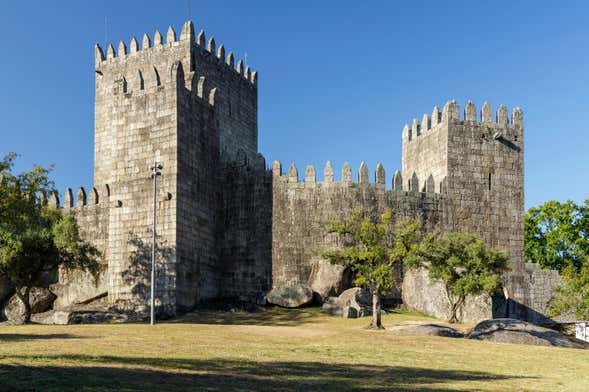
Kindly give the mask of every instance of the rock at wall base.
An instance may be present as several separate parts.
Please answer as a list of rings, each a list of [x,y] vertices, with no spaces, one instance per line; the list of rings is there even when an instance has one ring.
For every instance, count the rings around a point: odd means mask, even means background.
[[[431,336],[447,337],[456,338],[463,338],[464,334],[450,327],[436,324],[418,324],[420,325],[397,326],[388,329],[391,330],[403,332],[420,335]]]
[[[307,285],[298,284],[298,285],[275,287],[267,294],[266,299],[267,303],[288,308],[295,308],[304,306],[310,304],[313,299],[313,290]]]
[[[331,297],[324,303],[322,308],[325,313],[333,316],[347,318],[356,318],[368,316],[372,314],[372,296],[368,291],[357,287],[345,291],[338,297]]]
[[[346,288],[350,286],[350,274],[346,267],[341,265],[331,263],[326,259],[317,257],[313,259],[311,273],[309,279],[309,286],[318,296],[322,303],[325,301],[331,296],[337,296],[343,292]]]
[[[56,298],[56,296],[49,289],[43,288],[31,288],[29,296],[29,300],[31,307],[31,313],[34,314],[44,312],[51,308]],[[7,320],[17,322],[24,322],[25,314],[25,306],[16,294],[9,299],[4,308],[4,314]]]
[[[99,296],[108,291],[107,285],[108,281],[105,273],[100,274],[97,281],[89,272],[81,271],[71,271],[62,282],[53,284],[49,288],[58,296],[54,304],[54,309],[66,309],[70,306],[85,302],[89,299]]]
[[[496,319],[492,320],[486,320],[476,325],[466,338],[471,339],[505,343],[522,344],[542,346],[550,346],[585,349],[589,349],[589,343],[569,336],[564,335],[554,330],[534,325],[521,320],[513,319]]]
[[[421,268],[419,269],[406,271],[404,275],[402,293],[404,306],[409,310],[416,311],[442,320],[449,321],[451,317],[451,307],[442,283],[438,282],[433,283],[429,281],[428,270]],[[495,317],[499,314],[504,316],[504,310],[502,310],[505,304],[501,297],[492,298],[487,295],[479,295],[475,296],[467,296],[464,304],[459,310],[457,316],[460,323],[475,323]]]

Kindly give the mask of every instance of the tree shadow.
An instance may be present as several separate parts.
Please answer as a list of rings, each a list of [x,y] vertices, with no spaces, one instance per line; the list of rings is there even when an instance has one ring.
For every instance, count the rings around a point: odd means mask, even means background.
[[[13,342],[24,341],[39,340],[62,339],[82,339],[89,338],[86,336],[81,336],[69,334],[6,334],[0,333],[0,342]]]
[[[122,271],[122,281],[131,288],[130,292],[143,303],[147,303],[150,293],[150,280],[152,264],[152,243],[139,237],[130,231],[129,236],[128,244],[134,248],[129,257],[129,266]],[[174,258],[176,253],[174,247],[168,245],[166,240],[158,236],[156,250],[156,273],[155,277],[156,281],[155,291],[156,303],[156,312],[159,317],[164,316],[169,316],[175,313],[172,309],[165,309],[169,306],[163,297],[165,292],[165,288],[169,287],[167,278],[174,275],[173,271],[169,271],[170,265],[166,261]],[[120,310],[127,310],[124,304],[117,304],[116,308],[120,308]],[[131,308],[135,307],[131,303]]]
[[[173,320],[168,320],[167,323],[194,324],[233,325],[281,326],[298,326],[304,324],[320,323],[322,320],[317,316],[320,311],[320,308],[298,309],[293,310],[278,308],[269,308],[267,311],[257,313],[244,311],[199,311],[186,314]]]
[[[110,356],[61,355],[57,356],[35,356],[34,360],[39,362],[39,366],[33,364],[26,366],[10,364],[0,364],[0,372],[3,376],[3,381],[10,390],[28,390],[59,391],[76,390],[82,387],[84,391],[122,390],[131,391],[172,391],[183,390],[230,391],[234,390],[245,391],[356,391],[360,390],[381,391],[445,391],[476,390],[475,386],[467,383],[476,382],[493,382],[527,377],[510,376],[483,372],[390,366],[312,362],[270,362],[224,359],[138,358]],[[77,366],[58,366],[45,364],[72,360]],[[27,356],[8,356],[7,361],[13,363],[19,360],[32,360]]]

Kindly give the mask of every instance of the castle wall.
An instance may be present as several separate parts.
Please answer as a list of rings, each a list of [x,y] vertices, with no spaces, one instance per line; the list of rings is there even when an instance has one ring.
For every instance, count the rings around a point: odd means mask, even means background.
[[[220,297],[225,298],[237,299],[241,301],[256,301],[261,295],[271,289],[272,273],[272,219],[273,215],[272,196],[272,175],[267,171],[264,159],[260,154],[254,162],[245,162],[241,160],[236,160],[228,164],[224,172],[224,188],[223,219],[221,223],[222,238],[221,245],[221,252],[219,268],[221,273],[220,288]]]
[[[421,220],[426,231],[433,230],[440,224],[441,213],[440,206],[440,194],[413,191],[408,192],[397,186],[395,190],[385,190],[384,168],[378,167],[375,184],[368,181],[368,170],[364,164],[360,170],[358,182],[352,182],[351,168],[346,164],[342,172],[342,182],[333,182],[333,170],[328,162],[326,168],[323,182],[316,182],[315,170],[312,166],[308,167],[305,174],[305,182],[299,182],[297,169],[292,165],[287,175],[282,175],[281,163],[275,162],[273,168],[272,235],[272,281],[274,286],[307,283],[313,267],[313,260],[327,247],[332,246],[332,239],[325,231],[325,224],[331,221],[341,221],[347,219],[355,208],[359,207],[373,216],[380,215],[386,207],[392,210],[394,220],[404,217],[412,217]]]
[[[108,291],[108,266],[107,261],[109,257],[108,239],[109,233],[109,215],[110,211],[108,186],[104,186],[99,190],[92,188],[88,193],[82,188],[78,188],[75,206],[71,188],[66,190],[63,206],[60,206],[57,195],[53,195],[49,204],[54,207],[62,207],[65,213],[70,213],[74,215],[78,224],[81,237],[96,248],[100,253],[100,262],[103,268],[97,280],[90,274],[82,271],[73,271],[67,272],[63,270],[58,271],[58,282],[51,285],[51,289],[57,296],[54,306],[55,309],[60,309],[95,297]]]
[[[508,275],[505,287],[509,297],[508,308],[509,317],[516,318],[539,324],[551,324],[555,322],[546,316],[553,296],[556,288],[562,284],[562,280],[558,271],[554,270],[542,270],[538,264],[524,263],[521,268]],[[556,321],[563,322],[571,322],[576,320],[573,315],[562,315],[555,318]]]

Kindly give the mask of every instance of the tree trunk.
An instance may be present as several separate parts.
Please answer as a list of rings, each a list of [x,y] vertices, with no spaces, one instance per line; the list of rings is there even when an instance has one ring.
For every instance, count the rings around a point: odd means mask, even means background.
[[[368,328],[375,329],[384,329],[381,322],[381,309],[380,298],[379,294],[375,291],[373,294],[372,302],[374,303],[372,305],[373,311],[372,321]]]
[[[31,319],[31,314],[30,295],[29,297],[30,292],[30,288],[26,287],[23,292],[21,292],[21,288],[17,288],[16,293],[19,298],[23,304],[25,309],[24,322],[25,323],[30,323]]]
[[[461,297],[458,298],[456,302],[451,302],[451,317],[449,321],[451,323],[458,323],[457,312],[464,302],[465,298],[461,296]]]

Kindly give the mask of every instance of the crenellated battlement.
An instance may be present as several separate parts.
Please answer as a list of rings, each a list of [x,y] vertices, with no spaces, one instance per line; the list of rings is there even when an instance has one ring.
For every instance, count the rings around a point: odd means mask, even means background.
[[[73,209],[78,209],[100,205],[101,206],[108,206],[110,201],[110,188],[108,184],[105,184],[100,190],[96,187],[92,187],[87,193],[84,187],[79,187],[76,192],[75,199],[72,188],[67,187],[64,193],[63,203],[61,203],[58,191],[52,191],[47,197],[43,196],[42,203],[55,208],[61,208],[66,210]]]
[[[386,174],[383,166],[380,162],[374,172],[374,179],[371,183],[368,166],[362,161],[357,174],[357,181],[353,181],[353,173],[351,167],[348,162],[345,162],[341,170],[341,181],[334,181],[334,172],[332,164],[329,160],[324,167],[323,174],[323,181],[317,181],[316,168],[312,165],[307,165],[303,181],[300,180],[298,170],[295,164],[291,164],[287,173],[283,173],[283,168],[280,161],[275,160],[272,164],[271,170],[274,178],[278,181],[282,181],[287,183],[293,188],[311,188],[315,187],[319,184],[323,186],[335,186],[354,187],[371,186],[377,188],[385,189],[386,183]],[[392,181],[392,189],[394,192],[438,194],[443,193],[444,185],[444,179],[438,183],[435,182],[432,174],[420,181],[416,173],[412,173],[411,179],[410,177],[404,185],[402,173],[397,170],[394,175]]]
[[[154,34],[153,43],[147,32],[143,35],[141,49],[136,37],[131,38],[128,49],[125,41],[120,41],[116,51],[112,44],[107,45],[106,54],[99,44],[95,44],[95,68],[98,75],[103,75],[107,72],[118,72],[120,77],[124,77],[128,79],[137,72],[147,72],[147,68],[153,68],[160,74],[169,70],[161,69],[163,65],[161,59],[162,55],[167,58],[173,58],[183,61],[187,71],[197,71],[194,56],[199,54],[213,60],[220,69],[232,71],[235,76],[249,82],[253,87],[257,87],[258,72],[250,69],[242,58],[236,62],[233,52],[226,53],[225,47],[222,43],[218,48],[213,36],[207,42],[204,29],[196,36],[193,21],[187,21],[182,28],[179,40],[172,25],[167,30],[165,42],[161,33],[157,29]]]
[[[402,136],[405,143],[413,140],[417,137],[436,130],[443,124],[448,124],[449,122],[470,125],[479,125],[491,129],[497,129],[502,128],[520,132],[523,127],[523,112],[521,108],[515,107],[512,111],[511,117],[509,117],[507,109],[505,105],[500,105],[495,113],[494,118],[491,106],[488,101],[485,101],[480,112],[478,112],[473,102],[469,100],[466,105],[462,114],[459,106],[455,100],[448,100],[441,112],[439,107],[435,106],[431,116],[424,114],[420,123],[418,119],[413,119],[411,125],[406,124],[403,129]]]

